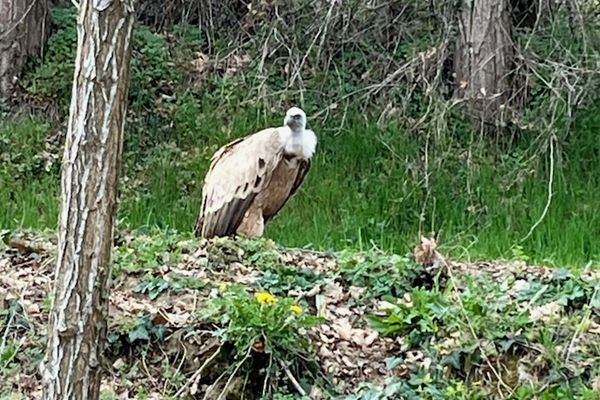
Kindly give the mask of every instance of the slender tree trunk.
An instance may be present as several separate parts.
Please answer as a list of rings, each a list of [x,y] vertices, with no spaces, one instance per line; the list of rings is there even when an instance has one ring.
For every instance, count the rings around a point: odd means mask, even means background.
[[[47,0],[0,0],[0,98],[7,98],[12,95],[14,84],[20,73],[28,57],[33,56],[39,56],[46,41],[49,31],[48,6]]]
[[[460,36],[455,57],[456,88],[455,95],[466,100],[471,114],[475,121],[497,124],[502,117],[503,112],[507,109],[511,89],[510,72],[513,56],[513,49],[511,39],[511,17],[508,0],[471,0],[462,2],[462,8],[459,15],[458,27]]]
[[[130,65],[130,51],[134,12],[132,0],[81,0],[78,21],[78,43],[69,121],[62,168],[62,195],[60,217],[58,253],[55,275],[54,300],[50,317],[46,357],[44,361],[44,399],[98,399],[101,371],[100,364],[106,340],[106,320],[108,309],[108,281],[111,270],[111,255],[117,200],[117,187],[123,136]]]

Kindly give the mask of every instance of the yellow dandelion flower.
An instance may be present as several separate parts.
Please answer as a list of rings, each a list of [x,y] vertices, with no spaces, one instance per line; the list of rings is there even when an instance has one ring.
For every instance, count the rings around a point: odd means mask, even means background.
[[[225,283],[221,283],[219,286],[219,291],[222,292],[226,291],[226,290],[230,284],[226,282]]]
[[[273,303],[277,301],[276,297],[271,294],[267,292],[256,292],[254,296],[258,302],[263,303]]]
[[[301,306],[297,305],[292,305],[290,308],[291,311],[297,314],[300,314],[303,310]]]

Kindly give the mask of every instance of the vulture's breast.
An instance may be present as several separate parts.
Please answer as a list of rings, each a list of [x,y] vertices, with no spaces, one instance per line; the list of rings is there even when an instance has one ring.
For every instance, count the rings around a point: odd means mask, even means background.
[[[293,156],[284,156],[279,163],[273,172],[271,179],[265,190],[258,194],[256,201],[263,210],[263,215],[268,218],[276,214],[289,197],[293,186],[299,171],[299,166],[300,158]]]

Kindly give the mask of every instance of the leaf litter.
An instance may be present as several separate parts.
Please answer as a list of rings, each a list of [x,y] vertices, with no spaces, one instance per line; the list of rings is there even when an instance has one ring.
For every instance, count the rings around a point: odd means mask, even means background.
[[[191,398],[214,398],[227,388],[227,398],[238,398],[241,391],[251,398],[259,398],[256,390],[237,383],[226,387],[219,380],[220,370],[233,361],[219,351],[222,345],[214,334],[220,327],[202,320],[198,313],[210,299],[218,295],[220,286],[236,283],[245,285],[251,291],[285,286],[287,294],[304,300],[311,306],[309,312],[324,317],[324,322],[307,332],[325,381],[302,382],[311,398],[350,396],[360,388],[369,387],[382,390],[396,379],[407,381],[420,372],[441,368],[439,358],[453,353],[460,344],[463,333],[449,332],[442,338],[433,338],[440,353],[432,356],[429,347],[409,344],[406,337],[383,334],[368,322],[370,316],[387,315],[400,304],[409,309],[415,307],[409,290],[393,299],[378,294],[376,282],[359,285],[359,269],[369,258],[360,254],[349,271],[338,254],[280,248],[272,242],[219,239],[208,241],[178,237],[166,240],[141,234],[125,233],[117,241],[109,308],[108,362],[102,388],[120,399],[136,398],[142,392],[148,398],[160,398],[177,393],[182,389]],[[43,355],[57,240],[53,234],[22,231],[4,235],[5,246],[0,248],[0,321],[5,323],[0,332],[0,378],[0,393],[18,394],[26,398],[41,398],[40,362]],[[479,262],[448,261],[441,256],[433,239],[423,238],[404,268],[414,269],[418,277],[452,279],[458,291],[467,286],[469,280],[483,276],[506,288],[507,303],[520,301],[532,322],[541,324],[563,319],[583,299],[587,303],[585,318],[579,319],[580,326],[556,332],[564,346],[556,350],[565,362],[564,368],[585,372],[594,386],[598,385],[599,354],[590,349],[590,343],[598,343],[600,332],[597,291],[588,299],[575,290],[551,297],[552,288],[546,282],[558,280],[566,287],[569,281],[562,271],[517,261]],[[504,385],[514,387],[525,382],[549,386],[548,371],[540,367],[542,348],[519,346],[518,378]],[[481,364],[472,375],[491,386],[510,380],[506,375],[490,378],[490,367]],[[292,273],[291,284],[276,274],[287,269],[304,272],[315,280],[309,284]],[[392,281],[397,265],[383,263],[376,266]],[[587,270],[578,278],[597,286],[598,274]],[[501,390],[490,390],[490,398],[505,398]],[[149,250],[139,243],[165,242]],[[291,393],[300,385],[290,376]],[[275,275],[275,283],[265,281],[268,274]],[[446,364],[443,368],[446,377],[451,369]],[[201,369],[207,362],[212,368]],[[17,350],[8,353],[9,345]]]

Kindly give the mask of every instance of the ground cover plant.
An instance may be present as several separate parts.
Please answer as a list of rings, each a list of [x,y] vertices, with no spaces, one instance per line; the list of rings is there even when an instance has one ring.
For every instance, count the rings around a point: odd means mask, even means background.
[[[394,255],[375,250],[324,253],[302,249],[287,249],[265,239],[258,241],[219,239],[202,242],[173,231],[121,232],[116,240],[107,350],[107,359],[102,398],[250,398],[395,399],[525,399],[595,399],[600,385],[600,294],[599,274],[588,269],[575,275],[563,269],[531,265],[522,261],[498,263],[480,262],[469,263],[445,260],[432,240],[424,240],[411,255]],[[0,257],[0,316],[2,323],[0,350],[0,398],[14,399],[39,397],[41,388],[38,364],[42,358],[56,241],[55,234],[13,231],[4,233]]]

